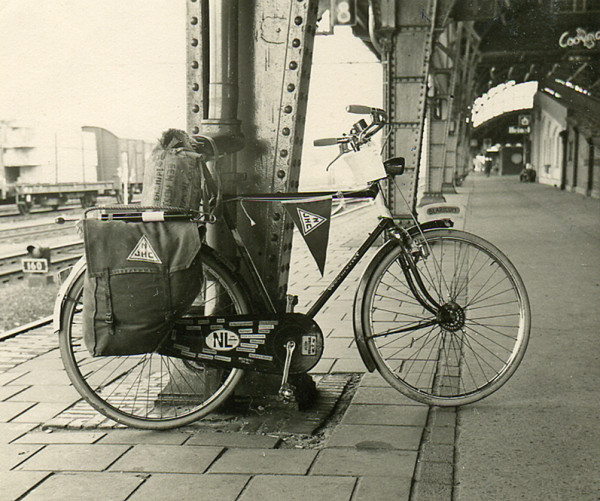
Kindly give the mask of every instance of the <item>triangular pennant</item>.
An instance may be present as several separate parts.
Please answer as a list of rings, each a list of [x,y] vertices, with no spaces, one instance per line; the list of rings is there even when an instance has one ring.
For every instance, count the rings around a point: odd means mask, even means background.
[[[146,235],[143,235],[138,242],[126,260],[135,261],[141,261],[153,263],[162,264],[162,262],[158,256],[156,252],[151,245]]]
[[[323,275],[326,259],[331,213],[332,199],[328,198],[324,200],[305,202],[286,202],[284,205],[305,241],[322,275]]]

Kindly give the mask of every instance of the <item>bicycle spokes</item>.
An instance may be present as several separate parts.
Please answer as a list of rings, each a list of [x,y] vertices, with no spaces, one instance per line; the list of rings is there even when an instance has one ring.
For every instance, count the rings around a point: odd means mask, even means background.
[[[522,356],[529,328],[529,310],[522,284],[513,275],[513,268],[473,236],[452,230],[425,232],[428,252],[409,256],[401,247],[392,252],[373,278],[368,301],[367,341],[391,383],[400,382],[398,389],[423,402],[445,404],[453,399],[479,399],[480,395],[500,384],[517,358]],[[407,267],[406,259],[413,259]]]

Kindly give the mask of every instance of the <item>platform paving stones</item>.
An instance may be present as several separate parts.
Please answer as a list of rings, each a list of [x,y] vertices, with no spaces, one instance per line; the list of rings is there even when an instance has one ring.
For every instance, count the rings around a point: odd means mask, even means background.
[[[343,424],[372,424],[424,426],[426,422],[428,410],[427,406],[405,405],[387,405],[383,404],[367,405],[357,404],[349,407],[342,421]]]
[[[17,370],[35,373],[41,371],[61,370],[63,366],[57,346],[57,341],[53,332],[48,332],[47,336],[49,341],[53,345],[54,349],[40,356],[32,358],[30,357],[27,361],[22,363],[18,366]],[[15,340],[22,344],[27,341],[17,337]]]
[[[320,451],[309,474],[318,475],[378,476],[408,478],[412,478],[417,455],[416,451],[384,450],[357,450],[353,448],[331,448]]]
[[[191,499],[196,500],[232,501],[237,500],[240,493],[248,482],[250,477],[246,475],[219,475],[207,474],[203,475],[187,474],[152,474],[127,501],[179,501]],[[265,496],[264,501],[271,500]]]
[[[61,368],[57,369],[50,369],[34,371],[28,373],[19,378],[18,384],[34,385],[32,384],[41,385],[69,385],[70,383],[69,379],[65,371]]]
[[[337,359],[331,370],[332,373],[362,373],[367,371],[362,360],[358,359],[343,359],[339,358],[341,359]]]
[[[31,386],[31,387],[19,393],[11,398],[10,402],[18,401],[19,402],[34,402],[61,403],[71,405],[82,398],[72,386],[64,385],[40,385]]]
[[[128,428],[126,429],[119,429],[108,431],[100,441],[101,444],[133,444],[131,445],[142,444],[171,445],[181,445],[189,439],[191,434],[187,432],[175,430],[169,431],[159,431],[139,430]]]
[[[0,402],[0,422],[8,422],[24,412],[31,407],[35,405],[34,401],[30,402],[14,401],[9,401],[5,402]]]
[[[0,472],[7,471],[13,468],[26,460],[41,449],[41,445],[16,444],[12,445],[0,444]]]
[[[371,372],[373,373],[368,373],[364,375],[361,381],[361,387],[376,388],[374,387],[381,388],[390,388],[390,386],[381,375],[377,372]]]
[[[280,442],[280,438],[274,436],[236,433],[208,432],[200,432],[193,435],[187,440],[186,445],[190,446],[194,445],[203,446],[220,446],[230,448],[274,448]]]
[[[0,445],[11,443],[11,442],[35,428],[36,424],[20,423],[10,422],[12,423],[0,423]]]
[[[42,431],[37,431],[26,434],[13,442],[15,443],[38,444],[91,444],[96,442],[102,438],[105,434],[104,432],[89,432],[85,431],[81,432],[71,432],[56,430],[46,430]]]
[[[169,473],[204,473],[207,469],[220,455],[223,451],[223,447],[194,447],[167,445],[150,445],[144,444],[134,446],[109,469],[113,471],[146,472]]]
[[[332,476],[322,477],[314,476],[268,475],[260,475],[252,478],[238,501],[259,501],[274,500],[297,501],[346,501],[350,500],[357,480],[352,477],[336,477]]]
[[[60,403],[42,402],[36,404],[17,416],[11,420],[11,422],[26,423],[34,423],[41,424],[51,420],[54,417],[62,412],[69,404]]]
[[[19,470],[76,471],[100,471],[104,470],[127,451],[127,446],[115,445],[110,445],[66,444],[56,445],[52,444],[46,446],[18,467]]]
[[[318,451],[311,450],[289,449],[273,450],[275,449],[229,449],[224,453],[222,457],[211,466],[210,473],[268,474],[288,474],[305,475],[308,471]]]
[[[0,501],[13,501],[19,498],[39,483],[45,478],[52,474],[49,472],[37,472],[17,471],[1,472],[0,470]]]
[[[423,429],[418,426],[369,425],[342,425],[336,427],[327,443],[327,447],[354,447],[358,449],[391,449],[418,450],[421,440]]]
[[[114,500],[118,501],[126,499],[144,480],[143,475],[104,472],[100,473],[87,472],[81,473],[66,472],[55,474],[45,480],[31,491],[26,497],[27,501],[84,501],[99,501]]]
[[[0,372],[0,385],[21,384],[17,380],[21,377],[28,373],[27,372],[14,370],[10,370],[12,371]]]
[[[353,404],[381,404],[396,405],[400,404],[405,405],[419,405],[414,401],[409,399],[393,388],[388,385],[383,380],[382,384],[386,384],[386,387],[373,387],[367,386],[363,383],[356,393],[353,398]]]
[[[17,385],[13,384],[13,385],[0,386],[0,401],[4,401],[8,400],[15,395],[30,387],[27,385]]]
[[[441,462],[424,461],[417,464],[416,475],[417,482],[440,483],[438,484],[452,485],[453,481],[453,463]]]
[[[379,477],[361,477],[358,481],[357,487],[352,501],[376,501],[380,500],[399,501],[409,501],[411,488],[411,479],[406,477],[398,478],[387,477],[383,479]],[[451,498],[430,498],[429,501],[438,501]]]

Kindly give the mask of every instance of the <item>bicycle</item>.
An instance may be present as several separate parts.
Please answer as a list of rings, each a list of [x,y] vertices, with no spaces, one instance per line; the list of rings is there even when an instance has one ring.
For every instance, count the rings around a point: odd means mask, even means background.
[[[475,402],[499,389],[514,373],[526,351],[532,321],[527,291],[515,267],[499,249],[477,236],[451,228],[452,222],[446,218],[404,228],[396,223],[388,212],[381,183],[403,173],[404,159],[394,158],[375,166],[380,173],[362,190],[339,192],[286,193],[224,197],[223,212],[227,217],[227,206],[253,200],[270,201],[322,197],[365,198],[380,201],[385,212],[361,246],[305,314],[277,311],[231,218],[223,218],[236,243],[238,253],[258,292],[250,298],[245,282],[236,269],[206,244],[201,249],[204,274],[202,289],[187,314],[178,322],[166,344],[154,352],[136,356],[91,357],[82,342],[80,323],[85,260],[78,262],[60,291],[55,308],[55,324],[64,366],[75,388],[99,413],[128,426],[150,429],[166,429],[186,425],[212,412],[230,396],[246,370],[281,374],[281,397],[287,399],[294,398],[288,375],[308,372],[318,361],[323,351],[324,338],[314,318],[365,254],[383,234],[387,240],[368,264],[357,288],[353,309],[354,338],[361,357],[369,372],[377,370],[392,387],[415,401],[436,406],[458,406]],[[342,137],[314,141],[316,146],[338,145],[338,158],[346,156],[359,159],[374,135],[387,123],[384,110],[352,105],[347,111],[370,115],[370,125],[362,118]]]

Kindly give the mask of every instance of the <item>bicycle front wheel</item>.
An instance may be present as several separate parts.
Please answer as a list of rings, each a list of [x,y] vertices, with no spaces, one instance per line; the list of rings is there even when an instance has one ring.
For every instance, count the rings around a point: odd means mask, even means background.
[[[395,388],[410,398],[430,405],[457,406],[475,402],[497,390],[511,377],[521,361],[526,350],[531,326],[530,304],[524,284],[516,269],[502,252],[485,240],[466,232],[440,229],[428,231],[414,240],[423,251],[411,255],[427,291],[439,306],[429,311],[417,300],[400,264],[401,246],[396,246],[380,258],[367,282],[360,305],[360,317],[367,346],[379,372]]]
[[[61,327],[59,337],[60,352],[64,367],[73,385],[88,403],[98,411],[113,420],[131,427],[156,430],[170,429],[188,424],[208,414],[228,398],[244,372],[238,369],[228,370],[210,368],[200,363],[186,361],[178,358],[157,353],[148,353],[141,355],[92,357],[84,345],[82,330],[82,302],[85,266],[66,294],[61,313]],[[209,315],[243,314],[250,312],[246,296],[238,282],[212,254],[202,249],[203,285],[191,308],[195,313]]]

